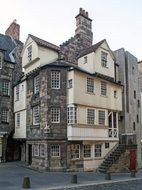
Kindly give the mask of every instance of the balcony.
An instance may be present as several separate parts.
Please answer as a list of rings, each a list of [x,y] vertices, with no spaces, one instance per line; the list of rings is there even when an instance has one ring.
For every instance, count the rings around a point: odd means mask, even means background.
[[[109,140],[113,141],[112,140],[116,141],[119,140],[117,135],[110,136],[108,131],[109,131],[108,127],[106,126],[90,126],[81,124],[77,124],[75,125],[69,125],[67,130],[68,140],[95,140],[104,141]]]

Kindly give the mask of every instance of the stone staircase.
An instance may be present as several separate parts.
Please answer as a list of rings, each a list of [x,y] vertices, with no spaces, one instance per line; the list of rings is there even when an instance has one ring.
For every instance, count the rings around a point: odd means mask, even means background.
[[[98,167],[97,171],[101,173],[107,173],[107,172],[112,165],[118,160],[122,153],[124,153],[126,149],[126,145],[122,144],[118,144],[118,146],[111,152],[110,153],[104,160],[100,166]]]

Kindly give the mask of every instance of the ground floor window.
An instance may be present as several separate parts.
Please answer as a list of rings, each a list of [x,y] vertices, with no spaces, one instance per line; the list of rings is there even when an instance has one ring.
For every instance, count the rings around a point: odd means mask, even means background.
[[[71,158],[72,159],[79,159],[80,157],[80,145],[78,144],[73,144],[70,146]]]
[[[45,156],[45,145],[43,144],[38,145],[40,146],[40,156],[43,157]]]
[[[101,157],[102,153],[102,145],[100,144],[95,144],[95,148],[94,153],[95,151],[95,157]]]
[[[34,144],[33,149],[33,155],[35,156],[39,156],[39,145],[38,144]]]
[[[84,145],[84,158],[90,158],[91,156],[91,145]]]
[[[51,145],[51,157],[60,157],[60,145]]]

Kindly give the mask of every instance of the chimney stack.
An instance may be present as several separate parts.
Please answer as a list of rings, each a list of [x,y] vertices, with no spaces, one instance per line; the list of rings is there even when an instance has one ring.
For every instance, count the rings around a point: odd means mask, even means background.
[[[20,26],[21,25],[17,24],[16,18],[10,25],[6,31],[5,30],[5,35],[7,35],[17,40],[19,40],[20,36]]]

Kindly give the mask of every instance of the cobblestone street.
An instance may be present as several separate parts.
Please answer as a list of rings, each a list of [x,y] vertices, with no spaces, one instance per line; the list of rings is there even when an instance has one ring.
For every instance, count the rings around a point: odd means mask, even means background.
[[[118,189],[125,190],[137,190],[141,189],[142,183],[142,171],[140,171],[136,174],[136,178],[131,178],[129,173],[123,174],[111,174],[112,180],[105,180],[105,175],[103,174],[99,174],[92,172],[83,172],[77,173],[78,179],[78,183],[77,185],[73,185],[71,183],[71,178],[74,173],[69,173],[63,172],[65,173],[57,172],[40,172],[29,169],[25,167],[19,162],[12,162],[10,163],[1,163],[0,166],[0,190],[17,190],[22,189],[22,187],[23,177],[26,176],[30,177],[31,185],[31,189],[45,190],[48,189],[69,189],[66,187],[71,187],[69,188],[70,190],[72,186],[74,186],[73,189],[94,190],[92,189],[99,190],[120,190]],[[94,187],[95,184],[95,189]]]

